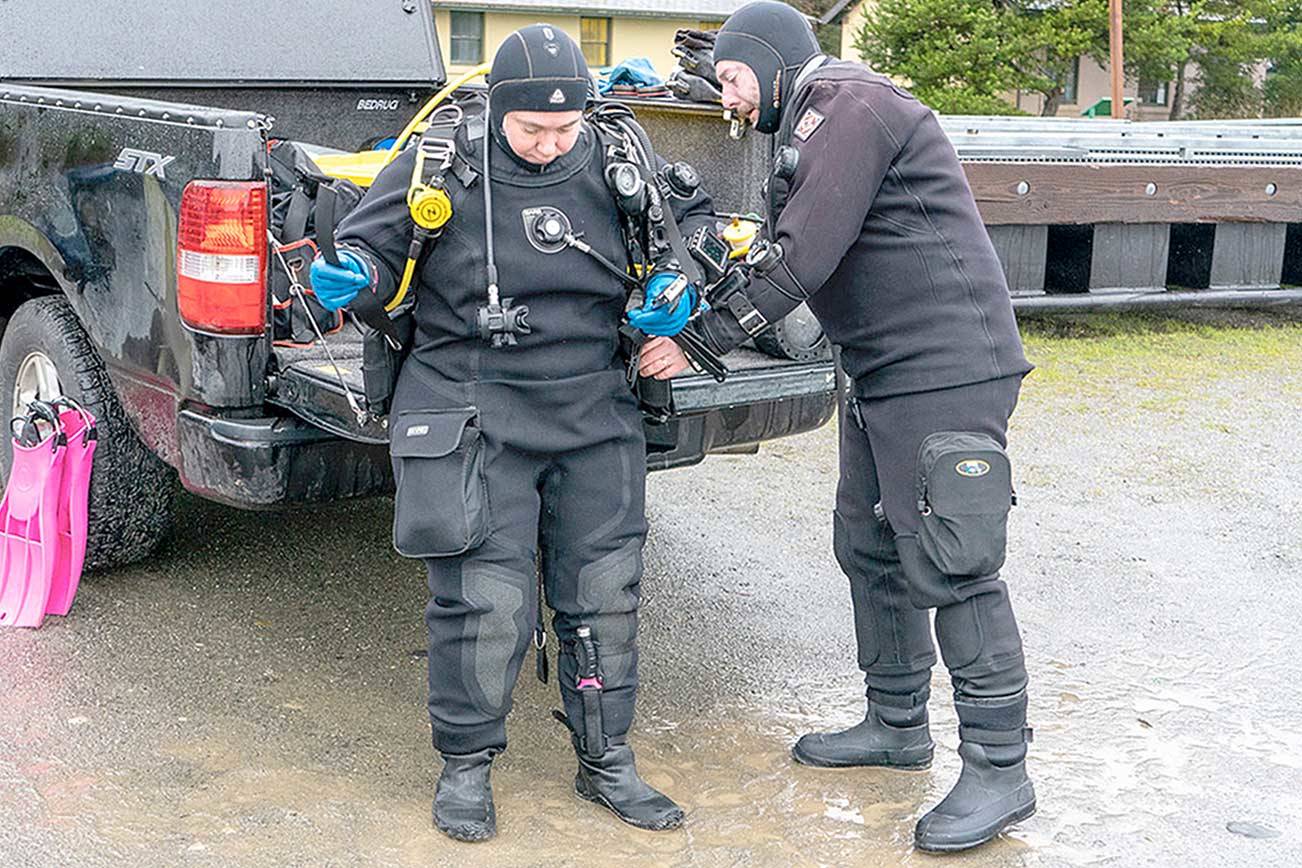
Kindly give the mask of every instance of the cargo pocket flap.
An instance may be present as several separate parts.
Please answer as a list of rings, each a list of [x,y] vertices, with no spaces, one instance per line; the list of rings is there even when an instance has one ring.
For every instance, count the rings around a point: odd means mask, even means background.
[[[399,414],[391,436],[390,453],[394,458],[438,458],[446,456],[455,451],[461,443],[466,427],[477,420],[478,411],[474,408],[459,408],[446,410],[407,411]]]
[[[1008,511],[1012,501],[1011,466],[1006,454],[995,441],[983,435],[963,432],[942,432],[924,441],[922,453],[923,495],[926,504],[938,514],[948,516],[988,514],[997,514]]]
[[[1005,511],[1011,506],[1011,474],[1006,457],[1000,453],[965,452],[951,456],[945,456],[934,470],[928,486],[928,503],[938,514],[945,515],[990,514]]]

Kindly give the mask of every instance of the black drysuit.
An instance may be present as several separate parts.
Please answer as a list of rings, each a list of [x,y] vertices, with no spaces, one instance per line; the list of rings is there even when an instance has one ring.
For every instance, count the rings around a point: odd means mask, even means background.
[[[748,286],[747,297],[768,322],[775,322],[806,298],[853,379],[852,414],[841,423],[840,473],[834,531],[836,554],[851,583],[860,660],[872,701],[925,713],[930,667],[936,661],[925,609],[936,606],[936,635],[953,680],[964,740],[1006,745],[1023,740],[1026,677],[1018,633],[1000,568],[1012,479],[1003,450],[1007,423],[1029,364],[1024,356],[1004,276],[954,151],[931,111],[885,77],[854,63],[825,60],[808,65],[785,100],[775,146],[794,146],[799,160],[791,178],[769,178],[770,238],[783,246],[785,262]],[[694,325],[718,353],[746,338],[734,312],[718,304]]]
[[[515,158],[496,137],[490,138],[494,243],[502,300],[528,307],[531,333],[518,335],[517,346],[495,347],[478,336],[476,314],[486,299],[484,180],[446,176],[454,214],[420,264],[416,284],[415,345],[400,374],[390,418],[391,448],[397,479],[395,542],[404,554],[424,557],[428,571],[429,703],[435,747],[445,754],[465,754],[506,745],[505,724],[513,689],[538,616],[538,566],[561,646],[559,673],[564,706],[584,750],[600,754],[607,739],[622,740],[632,721],[637,680],[636,627],[644,536],[645,448],[641,415],[626,380],[617,335],[629,293],[622,281],[578,249],[537,247],[529,235],[530,222],[542,206],[564,212],[575,235],[616,264],[627,263],[614,201],[604,182],[601,134],[585,123],[575,148],[541,169]],[[406,198],[415,156],[411,148],[381,173],[363,201],[340,225],[339,241],[371,262],[380,298],[392,297],[405,262],[412,229]],[[595,704],[577,691],[576,628],[591,627],[604,685]],[[466,120],[456,132],[457,150],[475,172],[483,172],[483,120]],[[674,206],[687,228],[712,219],[709,199],[702,194]],[[599,707],[603,745],[584,738]]]

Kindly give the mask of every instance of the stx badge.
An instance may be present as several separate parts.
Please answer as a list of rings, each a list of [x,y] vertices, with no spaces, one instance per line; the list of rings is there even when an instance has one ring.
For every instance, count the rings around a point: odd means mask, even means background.
[[[165,167],[174,160],[175,156],[166,156],[156,153],[125,147],[119,154],[114,164],[115,168],[153,176],[165,181]]]
[[[807,141],[825,120],[825,116],[813,109],[808,109],[801,118],[794,129],[794,135],[802,141]]]

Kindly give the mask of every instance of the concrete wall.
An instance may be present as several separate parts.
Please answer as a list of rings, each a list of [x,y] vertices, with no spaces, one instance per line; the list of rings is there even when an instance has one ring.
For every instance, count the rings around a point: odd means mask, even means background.
[[[676,60],[671,53],[675,31],[679,28],[698,28],[703,22],[699,19],[674,19],[621,17],[611,16],[610,31],[611,48],[610,57],[612,65],[633,57],[648,57],[662,78],[666,78],[676,67]],[[542,21],[557,26],[579,42],[580,36],[580,17],[541,10],[536,13],[526,14],[484,12],[484,62],[490,62],[500,43],[515,29]],[[435,22],[441,49],[450,74],[456,74],[469,70],[469,66],[450,63],[450,13],[447,8],[435,8]],[[712,28],[720,25],[720,21],[711,23]]]

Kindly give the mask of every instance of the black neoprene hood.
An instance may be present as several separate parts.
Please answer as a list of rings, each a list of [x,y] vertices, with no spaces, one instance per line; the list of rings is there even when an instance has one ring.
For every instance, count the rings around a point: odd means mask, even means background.
[[[780,124],[783,100],[803,65],[821,51],[808,20],[799,12],[787,4],[770,0],[756,0],[742,7],[725,21],[718,34],[714,50],[714,62],[725,60],[742,62],[756,74],[760,93],[759,118],[755,128],[764,133],[776,132]]]
[[[586,62],[578,45],[560,28],[541,23],[524,27],[508,36],[496,53],[488,79],[491,120],[494,131],[500,131],[503,117],[510,111],[540,111],[544,112],[583,111],[588,98],[591,78]]]

